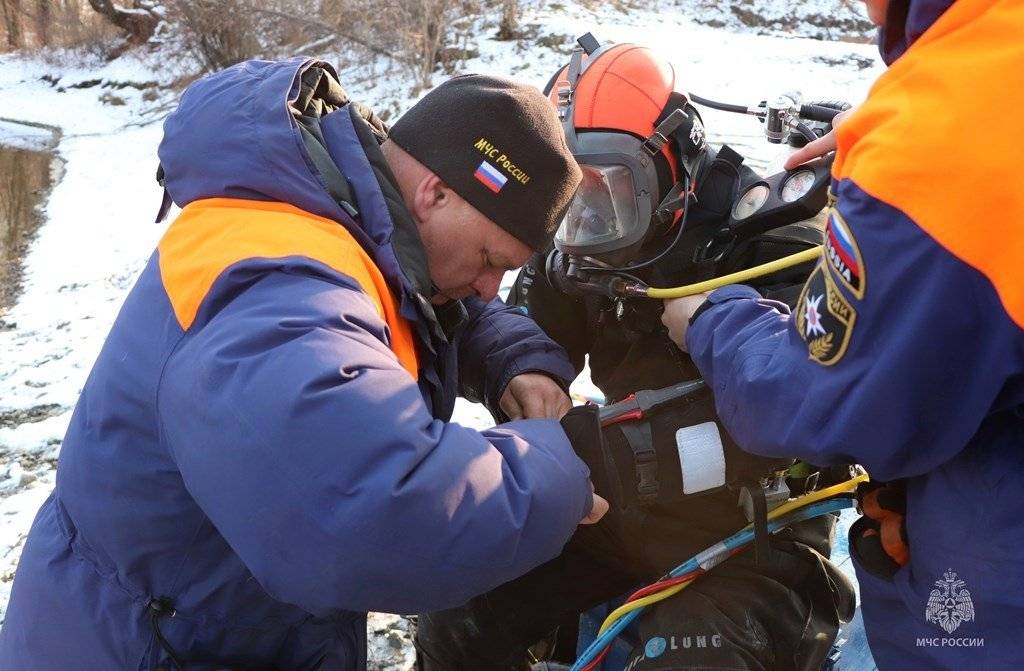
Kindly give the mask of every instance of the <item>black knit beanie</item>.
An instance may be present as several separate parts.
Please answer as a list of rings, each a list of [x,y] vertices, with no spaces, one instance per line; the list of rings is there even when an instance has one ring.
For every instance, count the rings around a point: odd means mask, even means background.
[[[399,119],[391,129],[390,139],[438,176],[455,192],[488,218],[533,249],[542,250],[549,244],[581,180],[581,172],[567,146],[553,106],[536,88],[499,77],[471,74],[452,78],[430,92]]]

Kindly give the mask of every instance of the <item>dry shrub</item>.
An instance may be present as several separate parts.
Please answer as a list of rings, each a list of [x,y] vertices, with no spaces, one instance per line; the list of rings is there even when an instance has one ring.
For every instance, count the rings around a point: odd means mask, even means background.
[[[479,15],[482,0],[402,0],[386,3],[368,0],[323,0],[319,3],[296,0],[274,0],[256,3],[251,0],[169,0],[167,4],[168,20],[174,22],[184,43],[206,69],[219,69],[252,57],[278,57],[300,51],[307,51],[342,45],[352,47],[355,52],[383,56],[413,68],[415,79],[421,86],[430,86],[432,73],[453,53],[445,48],[457,46],[450,26],[456,18]]]
[[[253,57],[276,58],[302,53],[352,50],[351,66],[370,60],[368,56],[379,56],[410,71],[417,87],[431,87],[433,75],[439,68],[451,73],[467,58],[474,56],[477,21],[488,7],[483,0],[278,0],[0,0],[0,48],[32,48],[55,46],[88,47],[114,57],[132,45],[140,43],[154,34],[153,21],[160,22],[151,43],[167,42],[179,44],[207,71],[220,69]],[[506,39],[516,35],[520,0],[503,0],[491,6],[500,17],[499,33]],[[147,24],[139,31],[138,22]]]
[[[118,31],[89,7],[85,0],[0,0],[0,52],[15,49],[42,50],[44,55],[49,51],[62,48],[79,49],[96,52],[100,50],[101,45],[107,45],[118,36]]]
[[[374,0],[325,0],[321,8],[321,18],[338,33],[340,41],[358,45],[380,55],[386,55],[412,69],[417,86],[425,88],[432,86],[432,77],[439,67],[449,71],[466,56],[472,55],[473,50],[468,47],[468,41],[477,36],[469,34],[468,25],[484,11],[483,0],[399,0],[395,2],[382,3]],[[461,31],[453,29],[456,22],[464,24]]]
[[[240,0],[170,0],[167,4],[167,18],[174,26],[182,43],[206,70],[215,70],[224,68],[260,54],[262,50],[252,17],[246,10],[247,3]]]

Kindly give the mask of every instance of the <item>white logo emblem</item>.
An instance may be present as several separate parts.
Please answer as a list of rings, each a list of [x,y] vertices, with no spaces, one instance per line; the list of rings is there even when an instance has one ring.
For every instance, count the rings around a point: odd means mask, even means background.
[[[695,117],[690,131],[689,138],[696,148],[701,149],[705,143],[705,130],[700,120]]]
[[[931,590],[926,609],[925,615],[926,621],[935,623],[950,635],[964,622],[974,621],[975,615],[974,608],[970,593],[965,587],[965,582],[957,578],[957,574],[950,569],[944,573],[943,579],[934,583],[936,588]]]
[[[826,332],[821,323],[821,316],[819,310],[819,306],[824,296],[823,294],[813,298],[808,295],[805,299],[805,330],[808,337],[819,334],[824,335]]]

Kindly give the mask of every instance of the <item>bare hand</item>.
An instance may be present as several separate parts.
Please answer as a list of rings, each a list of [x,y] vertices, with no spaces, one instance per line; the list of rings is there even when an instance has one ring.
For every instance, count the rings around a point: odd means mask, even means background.
[[[671,340],[677,344],[683,351],[687,351],[686,342],[686,335],[689,325],[689,320],[699,307],[709,298],[707,292],[680,298],[668,299],[664,301],[664,310],[661,320],[668,330]]]
[[[592,492],[593,501],[591,510],[589,514],[581,520],[580,525],[588,525],[597,523],[609,510],[609,503],[602,497]],[[593,491],[593,486],[591,483],[591,488]]]
[[[499,407],[511,420],[536,418],[559,419],[573,407],[571,401],[564,391],[552,378],[540,373],[524,373],[513,378],[506,387],[499,402]]]
[[[833,130],[822,137],[810,142],[789,156],[784,165],[784,169],[790,170],[805,162],[821,157],[835,150],[837,145],[836,141],[835,130],[856,108],[852,108],[839,112],[832,121]]]

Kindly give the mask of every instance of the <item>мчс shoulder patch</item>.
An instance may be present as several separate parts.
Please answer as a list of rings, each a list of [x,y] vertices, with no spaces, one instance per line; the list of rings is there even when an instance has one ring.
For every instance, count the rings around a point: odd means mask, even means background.
[[[857,313],[831,279],[831,274],[825,270],[823,262],[814,270],[803,289],[795,309],[796,316],[795,325],[801,338],[807,343],[809,357],[820,364],[828,366],[837,363],[845,354],[851,337]]]
[[[837,277],[858,299],[863,298],[865,285],[865,272],[863,260],[861,253],[849,227],[835,208],[830,208],[828,216],[825,240],[825,257]]]

